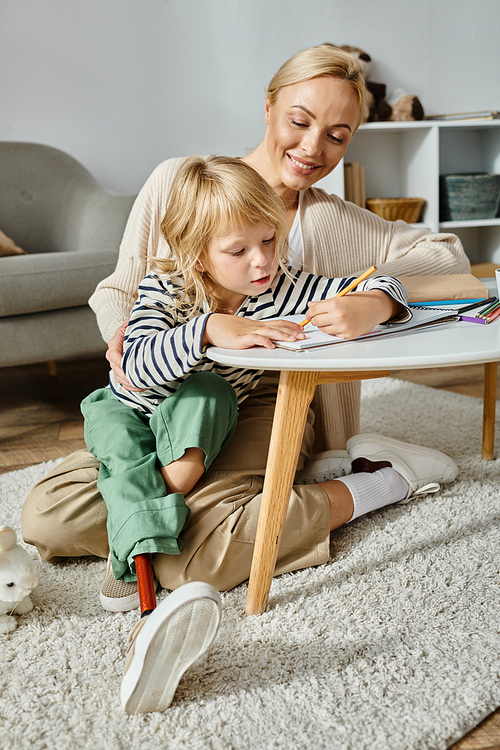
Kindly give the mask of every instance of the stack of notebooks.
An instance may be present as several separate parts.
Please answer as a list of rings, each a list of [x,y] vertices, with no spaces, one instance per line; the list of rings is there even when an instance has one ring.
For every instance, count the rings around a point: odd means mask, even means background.
[[[366,202],[365,177],[364,167],[358,162],[349,162],[344,164],[344,194],[345,200],[349,201],[361,207],[366,208]]]

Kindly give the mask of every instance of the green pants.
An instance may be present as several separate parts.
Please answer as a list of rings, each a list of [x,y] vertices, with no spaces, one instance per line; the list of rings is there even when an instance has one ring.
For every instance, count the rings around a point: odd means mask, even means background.
[[[158,406],[151,417],[123,403],[107,388],[96,390],[82,402],[81,407],[85,422],[84,436],[88,450],[101,462],[97,485],[108,509],[107,529],[114,576],[129,581],[135,579],[134,555],[146,553],[179,554],[183,544],[179,536],[191,514],[181,493],[166,494],[166,486],[159,469],[182,457],[187,448],[196,447],[204,451],[206,469],[230,440],[237,422],[237,400],[233,387],[221,377],[208,371],[190,375],[176,391]]]

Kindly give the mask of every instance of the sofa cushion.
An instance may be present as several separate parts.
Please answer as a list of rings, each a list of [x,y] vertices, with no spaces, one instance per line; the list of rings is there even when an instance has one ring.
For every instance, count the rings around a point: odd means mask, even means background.
[[[2,231],[0,229],[0,257],[25,254],[24,250],[16,245],[15,242]]]
[[[87,306],[34,314],[0,318],[0,367],[17,365],[83,355],[90,356],[106,351],[107,346],[101,337],[93,311]]]
[[[0,258],[0,318],[15,315],[20,315],[81,306],[86,305],[97,284],[115,269],[117,258],[117,250],[81,253],[70,252],[27,254],[19,256]]]

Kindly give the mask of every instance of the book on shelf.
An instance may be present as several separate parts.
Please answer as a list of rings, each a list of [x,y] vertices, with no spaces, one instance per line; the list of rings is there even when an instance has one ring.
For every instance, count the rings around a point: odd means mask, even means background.
[[[429,115],[425,117],[425,120],[445,121],[483,119],[491,120],[500,118],[500,112],[496,110],[481,110],[479,111],[462,113],[458,113],[435,115]]]
[[[365,173],[364,168],[359,162],[349,162],[344,165],[344,196],[346,200],[364,208],[366,207]]]

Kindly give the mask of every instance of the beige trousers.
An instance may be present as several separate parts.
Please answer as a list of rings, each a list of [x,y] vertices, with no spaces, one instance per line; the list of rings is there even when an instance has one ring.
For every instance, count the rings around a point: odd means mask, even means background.
[[[249,576],[276,397],[276,377],[264,377],[252,395],[242,404],[236,431],[227,447],[223,450],[186,500],[191,510],[191,517],[181,536],[184,544],[180,555],[155,555],[152,562],[158,580],[164,588],[173,589],[192,580],[206,581],[219,590],[228,590],[247,580]],[[97,489],[98,462],[90,453],[81,449],[65,459],[30,491],[22,512],[23,540],[37,547],[42,559],[55,563],[59,558],[92,555],[106,558],[109,552],[106,525],[106,507]],[[318,486],[295,486],[292,491],[276,567],[275,575],[294,570],[325,563],[329,556],[329,533],[330,511],[326,494]],[[299,469],[312,452],[314,415],[310,409],[299,462]]]

